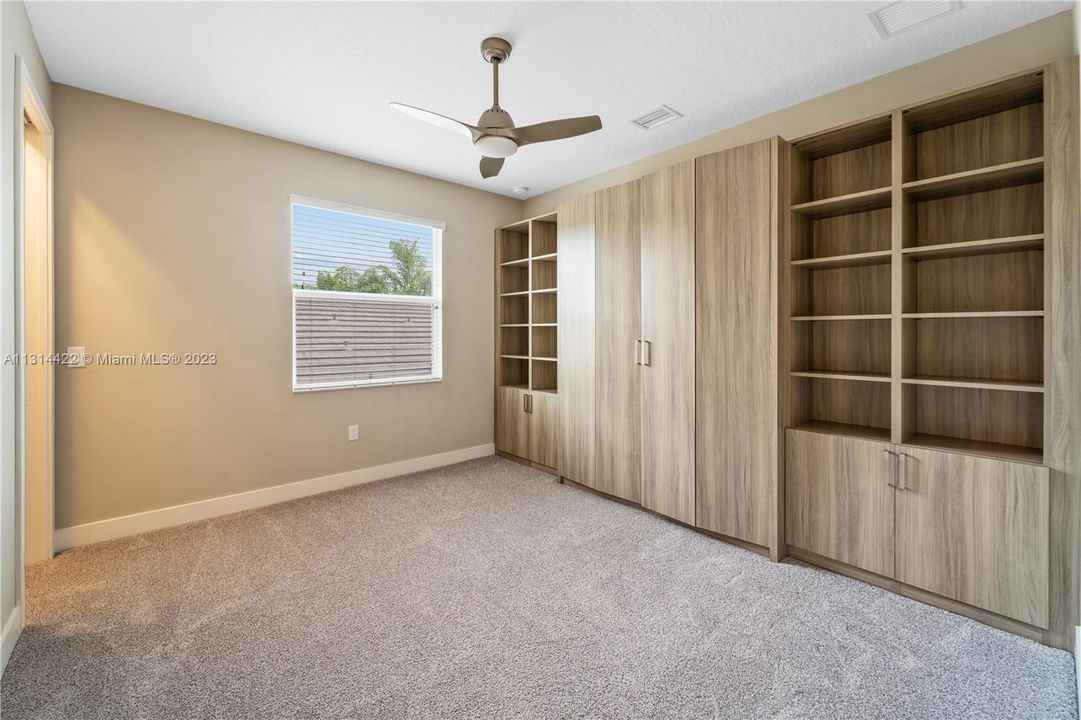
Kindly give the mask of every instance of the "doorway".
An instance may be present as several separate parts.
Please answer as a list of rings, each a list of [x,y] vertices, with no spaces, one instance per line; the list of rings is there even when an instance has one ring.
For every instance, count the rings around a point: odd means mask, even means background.
[[[52,558],[54,522],[54,369],[52,191],[53,149],[53,127],[30,76],[23,67],[21,72],[23,120],[21,144],[21,192],[14,198],[19,216],[16,226],[16,343],[19,359],[16,369],[16,421],[17,475],[22,492],[22,531],[23,567]]]

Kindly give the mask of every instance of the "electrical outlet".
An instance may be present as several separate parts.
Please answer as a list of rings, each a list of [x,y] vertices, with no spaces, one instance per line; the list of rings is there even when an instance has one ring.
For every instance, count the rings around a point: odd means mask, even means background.
[[[348,425],[348,441],[355,441],[359,439],[359,425]]]
[[[82,368],[87,367],[85,346],[78,346],[76,347],[68,347],[67,350],[66,356],[68,366],[72,368]]]

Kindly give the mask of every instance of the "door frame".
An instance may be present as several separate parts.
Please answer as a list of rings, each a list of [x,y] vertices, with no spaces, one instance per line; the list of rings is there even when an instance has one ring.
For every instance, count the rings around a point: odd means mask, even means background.
[[[34,560],[50,559],[54,553],[54,496],[55,434],[54,429],[55,371],[51,361],[55,349],[54,216],[53,186],[54,182],[54,127],[29,70],[20,57],[16,56],[16,94],[18,115],[15,119],[15,175],[14,192],[16,268],[15,355],[26,353],[26,309],[28,300],[45,305],[40,328],[45,346],[39,350],[45,355],[44,412],[41,422],[35,429],[26,426],[26,374],[22,365],[16,364],[16,472],[19,530],[17,534],[18,604],[25,611],[25,571],[28,532],[33,528],[37,532],[36,547],[44,548]],[[43,282],[31,296],[27,294],[25,271],[26,247],[25,128],[23,122],[24,113],[42,136],[45,165],[45,210]],[[26,467],[27,437],[32,433],[41,433],[41,454],[44,458],[44,500],[37,516],[28,518],[26,501],[27,481]]]

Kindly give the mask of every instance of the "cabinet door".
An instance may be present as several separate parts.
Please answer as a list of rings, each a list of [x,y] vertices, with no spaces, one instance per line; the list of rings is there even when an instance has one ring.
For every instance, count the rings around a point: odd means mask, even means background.
[[[904,490],[897,491],[897,579],[904,583],[1037,626],[1048,627],[1048,569],[1049,469],[1042,466],[902,446],[900,468]]]
[[[786,435],[786,543],[792,546],[888,577],[894,575],[894,491],[897,469],[896,457],[888,443],[789,429]]]
[[[591,194],[559,205],[558,222],[559,261],[557,265],[558,301],[558,342],[557,385],[560,398],[560,457],[559,470],[562,476],[591,487],[595,486],[596,384],[595,252],[595,197]]]
[[[776,257],[776,234],[774,150],[776,140],[766,140],[703,157],[696,160],[696,403],[697,425],[696,451],[697,525],[701,528],[777,550],[779,524],[777,375],[775,284],[771,278]]]
[[[520,457],[527,458],[529,453],[529,416],[526,412],[526,391],[520,388],[506,387],[496,387],[496,449]]]
[[[695,268],[695,226],[694,161],[689,161],[647,176],[641,180],[641,292],[642,338],[649,341],[649,365],[640,367],[642,408],[642,506],[691,525],[695,523],[695,362],[694,358],[695,328],[694,286]]]
[[[641,450],[639,368],[636,361],[636,344],[641,336],[640,293],[641,262],[638,183],[634,181],[600,191],[596,195],[596,334],[597,364],[596,373],[597,451],[595,489],[637,503],[641,496]]]
[[[559,468],[559,429],[558,404],[559,396],[554,393],[534,390],[531,394],[532,399],[529,423],[529,451],[528,458],[532,461],[553,468]]]

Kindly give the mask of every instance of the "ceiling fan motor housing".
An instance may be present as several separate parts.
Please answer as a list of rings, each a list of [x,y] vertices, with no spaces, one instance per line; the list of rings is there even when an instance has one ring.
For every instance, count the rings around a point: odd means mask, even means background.
[[[481,46],[482,55],[487,62],[492,63],[501,63],[506,62],[510,55],[511,51],[511,44],[504,39],[496,37],[489,37],[482,41]]]

